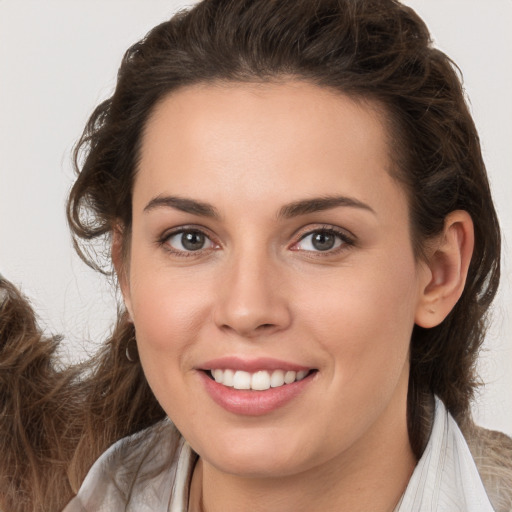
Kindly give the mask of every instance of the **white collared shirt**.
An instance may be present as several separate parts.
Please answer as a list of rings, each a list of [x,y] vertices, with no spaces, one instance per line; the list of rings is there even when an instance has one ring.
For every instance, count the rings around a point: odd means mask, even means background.
[[[76,496],[63,511],[69,512],[187,512],[189,486],[193,469],[197,456],[186,442],[178,439],[171,423],[167,420],[142,432],[119,441],[110,448],[95,462]],[[455,421],[448,413],[442,402],[436,398],[435,415],[431,436],[424,452],[415,469],[403,496],[394,512],[494,512],[467,444]]]
[[[467,444],[458,426],[441,401],[436,398],[434,423],[428,444],[412,475],[405,492],[395,512],[494,512]]]

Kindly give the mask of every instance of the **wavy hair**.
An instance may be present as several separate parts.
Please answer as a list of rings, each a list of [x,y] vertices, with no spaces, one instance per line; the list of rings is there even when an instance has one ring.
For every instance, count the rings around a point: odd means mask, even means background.
[[[413,242],[419,258],[424,241],[442,231],[446,215],[455,210],[465,210],[472,216],[475,232],[475,246],[464,292],[451,313],[440,325],[431,329],[414,328],[411,343],[411,371],[409,401],[409,427],[412,445],[417,453],[420,449],[421,411],[417,406],[425,395],[436,393],[459,422],[466,418],[477,381],[474,364],[485,333],[486,313],[498,287],[500,268],[500,233],[476,129],[467,105],[458,69],[444,53],[433,47],[427,27],[414,11],[394,0],[309,0],[289,1],[267,0],[208,0],[154,28],[145,38],[127,50],[120,68],[115,93],[95,110],[77,147],[76,158],[79,175],[69,197],[68,216],[77,247],[110,234],[114,225],[121,223],[129,240],[131,221],[131,194],[145,122],[159,100],[178,88],[193,84],[218,81],[241,82],[259,82],[294,79],[307,81],[355,97],[377,102],[383,109],[388,128],[393,174],[404,186],[409,198]],[[99,268],[98,263],[88,259],[90,265]]]
[[[175,90],[195,84],[218,82],[258,82],[301,80],[380,105],[388,131],[393,176],[402,184],[409,197],[412,240],[419,259],[424,242],[442,231],[445,217],[454,210],[466,210],[474,220],[475,246],[464,291],[455,308],[440,325],[431,329],[414,328],[411,343],[411,367],[408,400],[409,437],[415,454],[420,457],[428,427],[426,409],[430,396],[436,393],[461,425],[470,424],[470,403],[478,382],[474,365],[485,334],[486,314],[498,287],[500,268],[500,233],[476,129],[466,103],[459,70],[447,56],[433,46],[427,27],[413,10],[393,0],[205,0],[152,29],[146,37],[129,48],[122,61],[114,94],[94,110],[75,149],[77,178],[69,197],[67,212],[77,251],[91,267],[108,274],[112,262],[94,257],[99,246],[109,248],[112,231],[121,225],[128,245],[132,218],[132,191],[146,121],[159,101]],[[134,329],[121,310],[116,330],[99,355],[84,368],[52,373],[66,393],[62,403],[87,404],[71,428],[59,425],[70,448],[55,456],[69,463],[61,477],[73,491],[92,462],[111,442],[156,422],[165,415],[147,385],[139,363],[128,364],[124,353],[134,338]],[[20,419],[16,442],[27,451],[30,446],[30,437]],[[12,407],[21,396],[19,388],[11,387]],[[49,495],[59,494],[54,483],[44,481]],[[53,435],[52,441],[62,446],[61,437]],[[50,394],[45,403],[60,399]]]

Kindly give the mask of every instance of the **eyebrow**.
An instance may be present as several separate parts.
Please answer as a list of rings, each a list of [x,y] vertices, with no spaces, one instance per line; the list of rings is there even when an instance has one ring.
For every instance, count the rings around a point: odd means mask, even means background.
[[[279,211],[277,218],[282,218],[286,219],[339,207],[350,207],[357,208],[369,211],[375,214],[375,212],[369,205],[354,198],[343,196],[326,196],[296,201],[283,206]],[[150,200],[144,209],[144,213],[155,209],[164,207],[171,208],[188,213],[200,216],[214,218],[221,218],[216,208],[211,204],[177,196],[158,196]]]
[[[144,207],[144,212],[148,212],[155,209],[164,207],[171,208],[195,215],[213,218],[219,218],[219,214],[215,207],[207,203],[202,202],[186,198],[175,196],[158,196],[149,201],[149,203]]]
[[[321,197],[302,200],[297,201],[284,206],[279,210],[278,218],[283,218],[287,219],[299,216],[326,210],[338,207],[351,207],[366,210],[376,215],[376,212],[369,205],[354,198],[342,196],[327,196],[325,197]]]

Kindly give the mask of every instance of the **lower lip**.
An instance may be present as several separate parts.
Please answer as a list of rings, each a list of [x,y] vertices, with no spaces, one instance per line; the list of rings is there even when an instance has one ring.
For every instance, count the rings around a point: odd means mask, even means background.
[[[290,384],[286,384],[282,386],[262,391],[246,390],[237,390],[231,387],[224,386],[211,379],[203,370],[199,372],[205,387],[214,402],[229,412],[240,415],[253,416],[260,416],[271,412],[284,406],[302,393],[311,382],[316,372],[313,372],[303,379]]]

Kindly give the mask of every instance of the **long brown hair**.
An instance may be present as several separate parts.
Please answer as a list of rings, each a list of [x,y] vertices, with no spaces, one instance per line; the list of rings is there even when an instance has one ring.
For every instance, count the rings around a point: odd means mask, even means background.
[[[468,422],[470,402],[478,383],[474,364],[485,333],[486,313],[499,285],[500,234],[481,151],[478,135],[466,104],[458,70],[447,56],[433,47],[428,30],[414,11],[393,0],[207,0],[159,25],[126,52],[121,65],[114,94],[95,109],[75,150],[77,178],[69,197],[68,218],[78,252],[90,266],[104,272],[111,271],[111,261],[98,259],[90,248],[109,243],[114,228],[122,225],[125,239],[129,244],[132,190],[145,123],[158,101],[174,90],[193,84],[217,81],[260,82],[288,79],[302,80],[355,97],[377,102],[385,112],[394,175],[408,193],[411,215],[411,231],[418,258],[424,241],[442,231],[445,217],[453,210],[467,210],[474,221],[476,243],[465,290],[457,305],[443,323],[432,329],[415,328],[411,340],[411,368],[408,405],[409,432],[412,448],[419,457],[425,440],[424,402],[435,392],[461,424]],[[90,464],[107,445],[121,437],[157,422],[164,414],[145,381],[140,365],[126,361],[125,350],[134,340],[134,329],[121,310],[117,328],[101,353],[83,368],[54,372],[48,361],[46,370],[66,392],[64,403],[79,402],[82,412],[67,432],[60,423],[50,440],[65,451],[57,455],[68,472],[59,476],[75,489]],[[14,437],[24,450],[35,450],[27,421],[20,420]],[[22,399],[20,389],[11,383],[12,407],[19,401],[38,403],[33,393]],[[45,478],[47,496],[59,494],[54,483]],[[32,478],[40,477],[36,459]],[[66,431],[66,447],[57,432]],[[63,398],[50,395],[45,403]],[[50,348],[45,359],[52,361]],[[12,371],[21,374],[21,366]]]
[[[57,352],[60,337],[44,336],[27,299],[10,283],[0,276],[0,451],[2,458],[0,465],[0,508],[4,511],[22,511],[61,510],[78,489],[91,464],[106,447],[116,440],[162,419],[165,414],[155,403],[140,366],[129,361],[119,340],[131,340],[131,333],[122,313],[113,334],[93,360],[65,369],[60,368]]]

